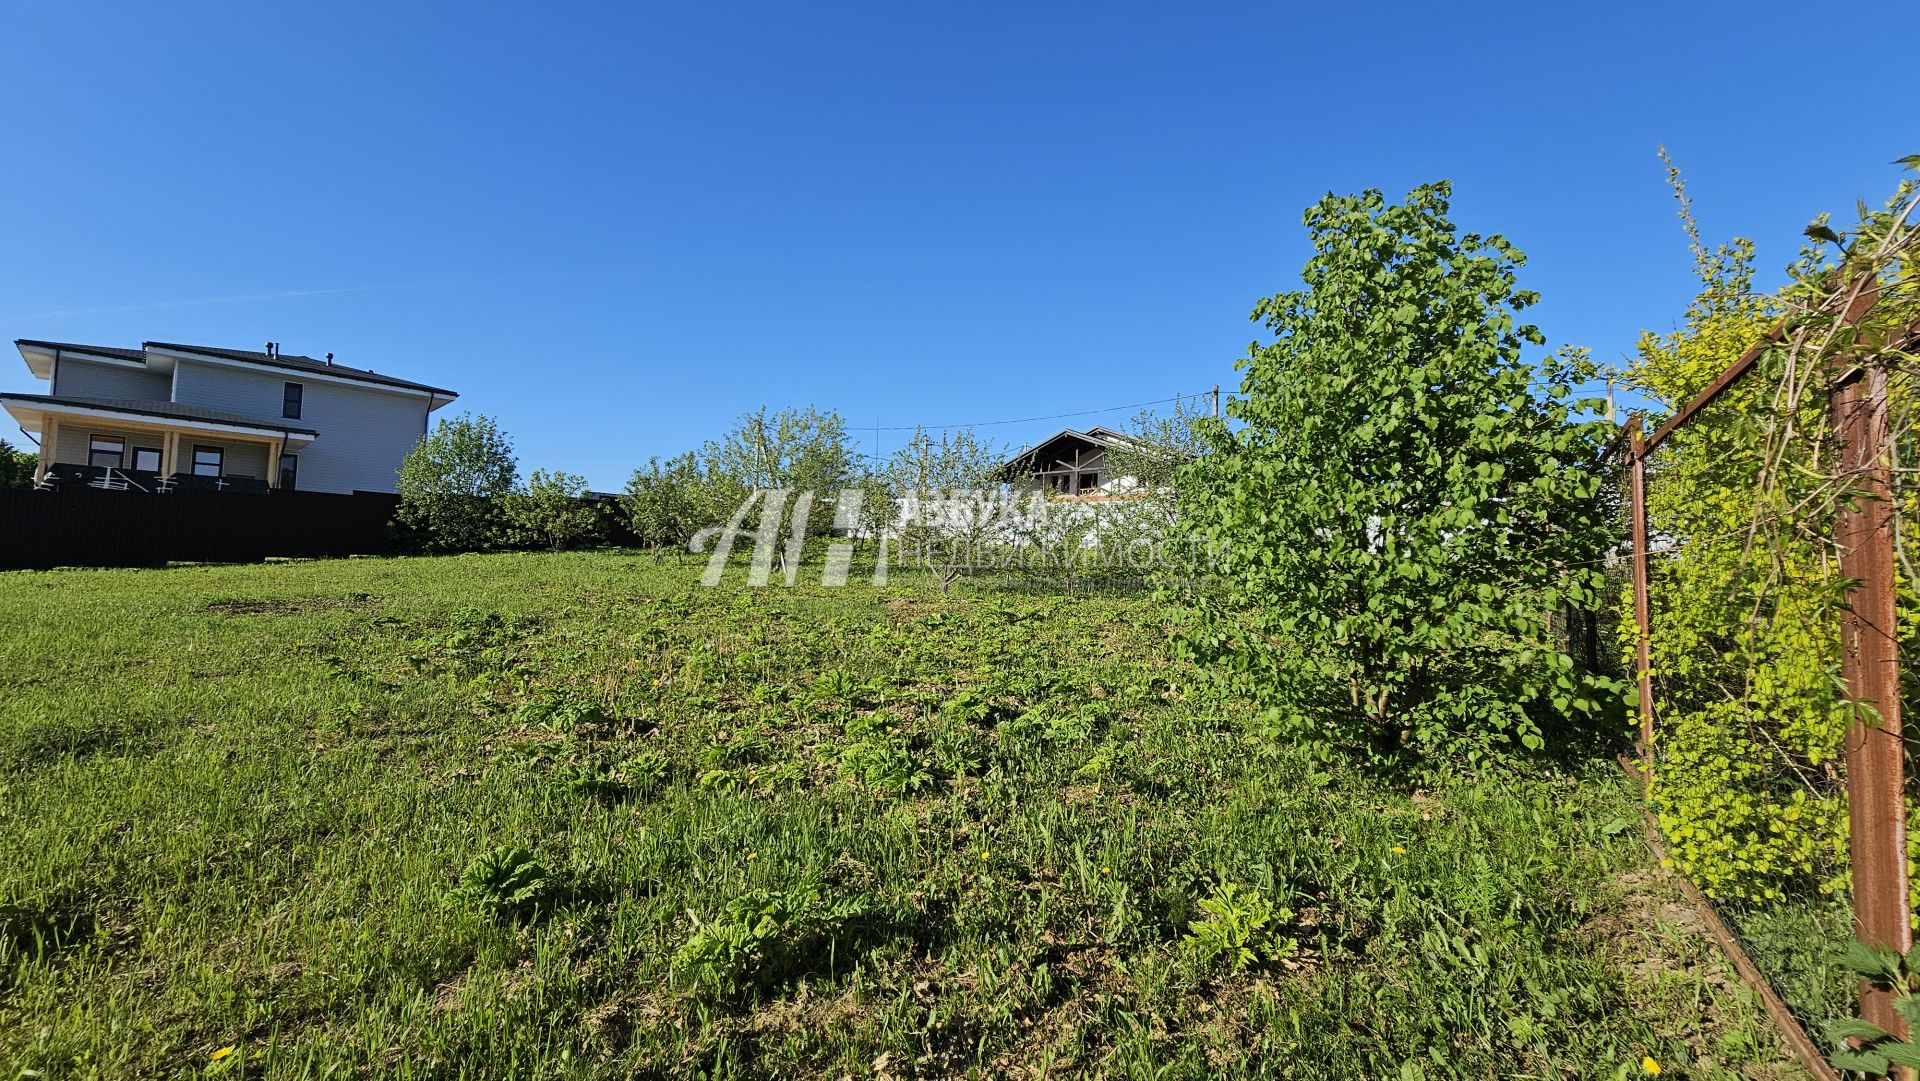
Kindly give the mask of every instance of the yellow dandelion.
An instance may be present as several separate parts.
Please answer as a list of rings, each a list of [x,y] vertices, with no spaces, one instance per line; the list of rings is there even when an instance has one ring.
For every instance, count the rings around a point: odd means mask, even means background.
[[[1642,1058],[1641,1067],[1644,1075],[1653,1076],[1660,1074],[1662,1071],[1659,1063],[1653,1058],[1648,1055]]]
[[[210,1060],[214,1061],[218,1061],[225,1058],[234,1053],[236,1049],[234,1045],[227,1045],[211,1053]]]
[[[990,852],[984,849],[980,854],[981,861],[987,861],[990,857]]]
[[[1103,866],[1101,869],[1101,873],[1103,876],[1111,874],[1111,867],[1107,866]]]
[[[749,852],[745,858],[750,861],[757,860],[757,851],[755,852]]]
[[[1406,850],[1404,846],[1396,845],[1392,847],[1391,851],[1396,854],[1405,854]]]

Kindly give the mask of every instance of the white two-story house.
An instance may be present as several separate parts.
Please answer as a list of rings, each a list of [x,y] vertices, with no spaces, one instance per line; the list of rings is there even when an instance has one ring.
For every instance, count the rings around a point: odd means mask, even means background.
[[[157,342],[131,349],[22,339],[15,343],[32,374],[49,383],[45,394],[0,393],[0,404],[39,447],[38,483],[165,489],[188,487],[243,491],[285,488],[325,492],[395,492],[397,467],[426,431],[431,413],[457,398],[452,391],[325,360],[282,354],[274,342],[261,352]]]

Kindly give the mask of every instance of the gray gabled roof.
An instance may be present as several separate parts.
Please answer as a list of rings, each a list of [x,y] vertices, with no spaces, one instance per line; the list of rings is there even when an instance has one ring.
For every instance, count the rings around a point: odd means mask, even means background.
[[[29,339],[18,339],[15,346],[36,347],[43,349],[62,350],[110,357],[144,363],[146,358],[142,350],[103,346]]]
[[[354,367],[303,356],[154,341],[145,342],[142,349],[137,349],[17,338],[16,347],[69,351],[109,357],[145,364],[148,360],[146,349],[157,348],[224,359],[292,371],[329,375],[348,380],[423,392],[451,399],[458,397],[457,392]]]
[[[156,348],[200,354],[270,367],[335,376],[340,378],[431,393],[440,396],[457,397],[457,393],[451,390],[380,374],[367,369],[361,369],[304,356],[173,343],[148,341],[142,344],[147,348]]]
[[[1100,449],[1124,448],[1132,444],[1128,438],[1115,430],[1101,426],[1095,426],[1083,431],[1068,428],[1019,451],[1000,466],[997,472],[1001,477],[1012,477],[1022,472],[1047,449],[1064,442],[1077,442]]]
[[[197,421],[280,431],[317,437],[318,432],[312,429],[285,425],[276,421],[163,400],[98,398],[92,397],[0,393],[0,400],[47,405],[94,409],[166,419]]]

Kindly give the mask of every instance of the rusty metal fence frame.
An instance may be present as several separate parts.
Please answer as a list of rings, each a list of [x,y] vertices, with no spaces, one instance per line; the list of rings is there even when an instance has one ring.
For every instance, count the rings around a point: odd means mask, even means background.
[[[1849,580],[1842,619],[1843,673],[1854,709],[1846,739],[1845,765],[1855,938],[1906,954],[1913,945],[1908,889],[1894,540],[1888,386],[1884,369],[1854,365],[1835,372],[1829,386],[1829,405],[1841,447],[1841,471],[1856,478],[1859,496],[1843,508],[1833,529],[1842,579]],[[1645,464],[1654,450],[1750,373],[1767,351],[1785,340],[1789,325],[1782,321],[1648,436],[1640,413],[1629,418],[1627,463],[1640,731],[1638,751],[1645,783],[1652,784],[1656,714],[1652,683],[1651,610]],[[1808,1069],[1822,1079],[1839,1076],[1731,935],[1715,933]],[[1901,1039],[1910,1035],[1905,1021],[1893,1008],[1893,995],[1861,982],[1860,1016]],[[1857,325],[1878,299],[1877,285],[1869,279],[1857,285],[1841,320]],[[1711,916],[1710,927],[1722,926],[1704,899],[1688,893]],[[1658,837],[1649,812],[1649,838],[1658,848]]]

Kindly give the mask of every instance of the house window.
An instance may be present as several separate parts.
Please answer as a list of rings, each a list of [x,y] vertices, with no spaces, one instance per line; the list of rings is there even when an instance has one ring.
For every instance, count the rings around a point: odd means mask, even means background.
[[[192,474],[196,476],[219,477],[223,469],[223,447],[196,445],[194,449]]]
[[[133,469],[139,471],[158,472],[161,466],[161,452],[158,448],[136,447],[133,452]]]
[[[282,455],[280,459],[280,471],[279,488],[289,490],[294,489],[296,485],[298,459],[296,455]]]
[[[1078,481],[1078,491],[1083,492],[1097,490],[1099,482],[1099,474],[1095,472],[1084,472],[1079,474]]]
[[[119,469],[123,467],[125,447],[125,441],[121,438],[94,435],[90,440],[89,466]]]
[[[288,382],[284,384],[283,399],[283,418],[296,419],[301,418],[304,385],[294,382]]]

